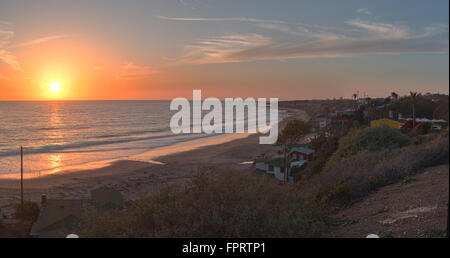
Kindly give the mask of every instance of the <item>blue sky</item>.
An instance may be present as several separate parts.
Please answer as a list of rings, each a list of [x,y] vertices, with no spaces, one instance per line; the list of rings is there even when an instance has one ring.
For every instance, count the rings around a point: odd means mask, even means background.
[[[420,1],[298,1],[233,0],[125,1],[110,0],[106,1],[3,1],[0,5],[0,62],[12,65],[20,65],[21,61],[17,48],[10,46],[27,46],[47,44],[51,41],[65,40],[95,44],[114,54],[114,58],[128,64],[143,77],[129,82],[129,86],[145,98],[153,98],[152,92],[165,89],[169,92],[157,97],[168,98],[186,94],[194,88],[201,88],[218,97],[233,96],[262,96],[292,99],[350,97],[353,92],[364,92],[375,97],[388,95],[392,90],[404,94],[411,90],[423,92],[438,92],[448,93],[448,46],[449,2],[444,0]],[[2,70],[0,65],[0,75],[6,78],[9,73]]]

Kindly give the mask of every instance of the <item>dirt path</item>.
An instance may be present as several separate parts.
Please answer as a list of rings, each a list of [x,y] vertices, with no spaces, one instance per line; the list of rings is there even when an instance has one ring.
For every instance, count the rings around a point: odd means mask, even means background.
[[[447,206],[449,195],[449,165],[443,165],[426,169],[423,173],[419,174],[400,183],[384,187],[366,198],[339,212],[333,217],[338,220],[338,225],[336,237],[364,237],[370,234],[377,234],[381,237],[444,237],[447,225]]]

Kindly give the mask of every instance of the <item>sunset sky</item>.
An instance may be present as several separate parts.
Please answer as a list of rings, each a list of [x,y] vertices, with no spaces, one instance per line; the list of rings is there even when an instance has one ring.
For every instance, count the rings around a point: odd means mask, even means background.
[[[203,96],[228,97],[277,97],[281,99],[348,98],[356,91],[365,92],[372,97],[387,96],[392,90],[404,95],[410,91],[448,93],[449,79],[449,27],[449,0],[412,1],[295,1],[236,0],[120,1],[107,0],[85,1],[56,1],[0,0],[0,100],[36,100],[57,99],[66,100],[127,99],[169,99],[182,96],[192,98],[192,89],[203,89]]]

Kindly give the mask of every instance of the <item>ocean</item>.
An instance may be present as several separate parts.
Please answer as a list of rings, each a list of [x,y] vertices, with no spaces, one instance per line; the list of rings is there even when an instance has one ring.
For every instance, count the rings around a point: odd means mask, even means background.
[[[85,164],[100,164],[101,162],[122,159],[131,159],[151,150],[184,142],[196,140],[215,135],[207,134],[174,134],[170,131],[169,122],[174,112],[169,110],[170,101],[23,101],[0,101],[0,178],[18,178],[20,171],[20,146],[23,146],[24,172],[25,177],[36,177],[56,173],[67,168],[79,166]]]

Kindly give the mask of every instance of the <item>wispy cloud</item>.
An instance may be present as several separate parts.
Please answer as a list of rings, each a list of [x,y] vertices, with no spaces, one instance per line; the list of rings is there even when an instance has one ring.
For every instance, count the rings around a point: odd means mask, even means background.
[[[376,23],[353,18],[345,23],[350,26],[357,29],[359,36],[350,36],[338,33],[319,30],[315,31],[306,30],[298,32],[301,37],[293,40],[278,40],[258,34],[239,34],[211,37],[197,41],[186,46],[183,55],[178,63],[209,63],[238,62],[271,59],[316,58],[330,58],[369,54],[429,53],[437,53],[448,52],[448,27],[444,25],[435,25],[427,27],[420,33],[413,33],[407,27],[384,23]],[[290,28],[280,26],[275,29],[293,34]]]
[[[257,25],[257,26],[261,26],[261,24],[271,25],[289,25],[298,27],[301,30],[306,30],[305,28],[325,29],[329,29],[340,30],[340,28],[329,26],[316,25],[300,22],[290,22],[286,21],[269,19],[265,19],[246,17],[228,17],[218,18],[196,17],[174,17],[160,16],[156,16],[157,18],[165,20],[174,21],[209,22],[238,22],[253,23]],[[269,28],[269,26],[266,27]]]
[[[393,24],[381,23],[380,23],[365,21],[358,19],[353,19],[348,21],[347,20],[347,24],[354,26],[372,33],[375,33],[382,37],[389,38],[401,38],[406,37],[409,33],[408,29],[406,27],[391,25]]]
[[[0,48],[4,47],[10,43],[10,41],[14,36],[14,32],[8,27],[10,26],[5,23],[0,22]]]
[[[241,22],[267,22],[284,23],[284,22],[273,20],[268,20],[251,18],[239,17],[216,18],[193,17],[173,17],[161,16],[157,16],[158,18],[166,20],[179,21],[203,21],[222,22],[226,21]]]
[[[131,80],[137,79],[144,78],[159,72],[159,71],[153,69],[147,66],[142,66],[134,64],[136,63],[130,62],[126,62],[122,64],[120,68],[121,70],[117,77],[118,79]]]
[[[1,21],[3,22],[0,22],[0,61],[7,64],[12,68],[17,71],[22,71],[22,69],[17,59],[7,48],[10,44],[11,41],[14,36],[14,31],[12,30],[12,26],[10,23]]]
[[[23,70],[19,62],[15,56],[10,52],[5,50],[0,49],[0,61],[1,61],[11,66],[14,70],[19,71],[23,71]]]
[[[272,40],[273,39],[256,34],[243,34],[239,35],[230,35],[215,37],[210,37],[186,46],[184,49],[184,55],[176,62],[183,63],[197,63],[199,64],[206,63],[240,62],[240,59],[232,57],[235,53],[249,49],[255,49],[255,48],[268,46],[272,44]]]
[[[304,35],[309,32],[306,28],[302,27],[291,28],[293,27],[282,23],[257,23],[257,25],[258,27],[270,30],[274,30],[285,33],[295,35],[300,36]]]
[[[360,8],[356,10],[357,13],[367,15],[372,15],[371,11],[367,8]]]
[[[161,19],[184,22],[240,22],[251,23],[260,28],[282,32],[286,34],[294,35],[294,39],[274,38],[255,33],[243,33],[210,37],[185,45],[183,54],[177,63],[204,63],[235,62],[268,59],[278,59],[351,56],[365,54],[434,53],[448,52],[448,26],[440,24],[425,27],[422,32],[414,32],[404,25],[369,21],[360,19],[350,19],[339,27],[333,26],[313,25],[300,22],[289,22],[276,20],[242,17],[209,18],[201,17],[175,17],[157,16]],[[367,8],[360,8],[356,10],[359,14],[372,15],[371,11]]]
[[[68,37],[67,35],[53,35],[51,36],[44,37],[36,39],[35,39],[21,43],[17,44],[18,45],[13,46],[13,48],[17,47],[26,47],[30,46],[47,42],[54,40],[60,39]]]
[[[67,37],[66,35],[56,35],[44,37],[32,40],[15,45],[13,46],[11,42],[15,34],[12,28],[12,24],[8,22],[0,21],[0,61],[9,65],[9,66],[16,71],[24,72],[16,56],[13,54],[12,49],[21,47],[25,47],[38,44],[44,43],[49,41]]]

